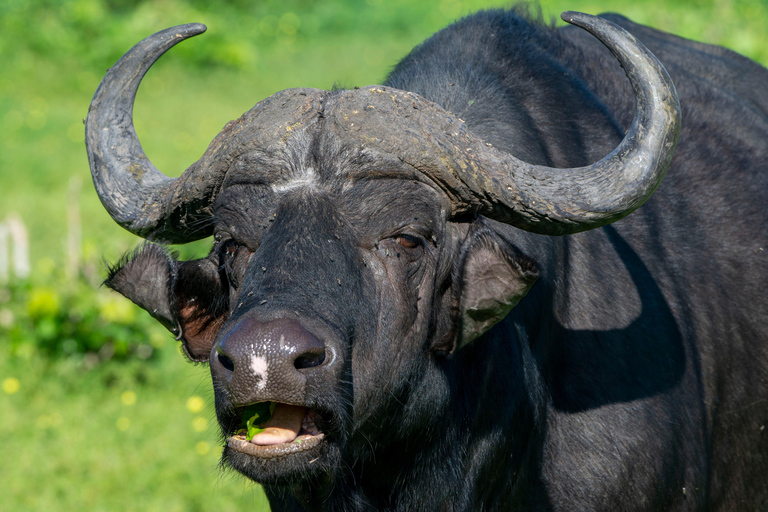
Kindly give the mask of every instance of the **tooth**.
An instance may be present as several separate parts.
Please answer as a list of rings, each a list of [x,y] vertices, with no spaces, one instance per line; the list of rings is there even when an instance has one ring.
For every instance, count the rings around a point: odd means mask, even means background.
[[[254,436],[251,442],[261,446],[289,443],[295,440],[298,435],[307,412],[306,407],[278,403],[275,408],[273,415],[268,422],[260,426],[264,431]]]

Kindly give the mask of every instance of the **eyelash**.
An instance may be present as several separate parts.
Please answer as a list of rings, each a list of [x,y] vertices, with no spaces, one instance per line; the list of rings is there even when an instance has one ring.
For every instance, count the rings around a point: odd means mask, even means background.
[[[221,261],[220,269],[226,272],[230,278],[234,269],[232,265],[236,257],[242,246],[233,239],[228,239],[230,240],[223,241],[219,250]]]

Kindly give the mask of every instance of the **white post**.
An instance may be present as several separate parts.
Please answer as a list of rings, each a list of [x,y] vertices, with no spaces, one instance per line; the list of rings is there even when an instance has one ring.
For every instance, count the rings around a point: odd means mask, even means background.
[[[10,233],[6,222],[0,222],[0,285],[4,285],[8,283],[9,279],[9,239]]]
[[[31,269],[29,257],[29,245],[27,229],[19,216],[15,214],[12,214],[7,217],[6,221],[10,234],[12,242],[14,276],[18,279],[25,279],[29,277]]]

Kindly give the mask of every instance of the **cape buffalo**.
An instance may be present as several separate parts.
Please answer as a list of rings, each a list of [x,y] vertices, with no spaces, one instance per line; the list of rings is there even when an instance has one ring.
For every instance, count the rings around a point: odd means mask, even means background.
[[[496,10],[470,16],[433,35],[396,66],[383,85],[343,90],[290,89],[270,96],[224,128],[201,157],[178,178],[167,178],[146,159],[132,126],[132,106],[139,81],[156,59],[177,42],[206,30],[202,25],[184,25],[155,34],[135,46],[107,73],[92,102],[85,133],[93,180],[104,206],[121,226],[150,241],[182,243],[213,235],[215,244],[207,258],[180,262],[160,245],[146,244],[110,270],[107,284],[137,303],[176,334],[191,361],[210,362],[225,463],[264,486],[273,510],[548,511],[768,510],[768,172],[768,70],[728,50],[693,42],[638,25],[615,14],[599,17],[567,12],[562,19],[579,27],[553,28],[514,11]]]

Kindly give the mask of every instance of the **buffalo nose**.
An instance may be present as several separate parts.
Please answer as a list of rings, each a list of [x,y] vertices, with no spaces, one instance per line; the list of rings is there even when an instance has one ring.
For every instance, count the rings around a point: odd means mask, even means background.
[[[267,322],[261,322],[253,318],[246,318],[234,327],[220,342],[211,369],[225,379],[232,401],[240,405],[265,400],[293,403],[303,403],[306,383],[305,370],[322,364],[325,359],[325,346],[320,340],[294,320],[282,318]]]

